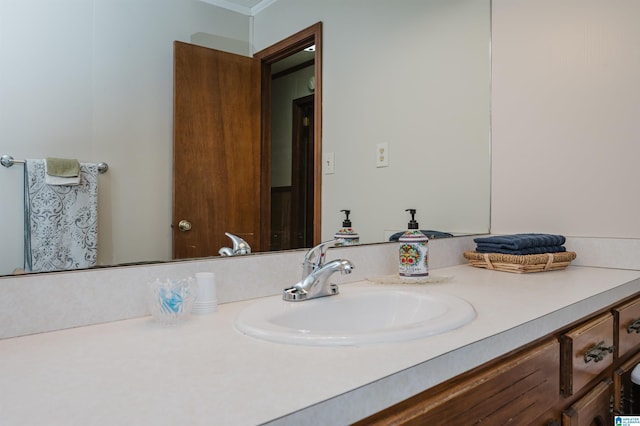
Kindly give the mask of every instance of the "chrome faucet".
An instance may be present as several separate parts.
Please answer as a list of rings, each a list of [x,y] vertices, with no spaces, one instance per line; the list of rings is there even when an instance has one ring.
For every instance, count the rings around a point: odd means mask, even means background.
[[[329,283],[329,278],[336,272],[341,272],[343,274],[350,274],[355,267],[350,261],[343,259],[337,259],[325,264],[327,248],[336,244],[342,241],[340,238],[322,243],[309,250],[305,257],[303,264],[303,273],[301,281],[283,291],[283,299],[286,301],[301,301],[321,297],[335,295],[339,293],[338,285]]]
[[[246,241],[239,237],[230,233],[224,233],[233,241],[233,248],[223,247],[218,251],[221,256],[234,256],[250,254],[251,253],[251,249],[249,245]]]

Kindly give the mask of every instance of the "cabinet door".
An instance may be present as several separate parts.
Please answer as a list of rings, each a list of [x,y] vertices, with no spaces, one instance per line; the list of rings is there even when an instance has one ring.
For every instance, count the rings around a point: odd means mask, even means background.
[[[563,426],[606,426],[612,424],[611,406],[612,392],[612,382],[609,378],[598,384],[588,393],[576,402],[568,409],[563,412]]]
[[[638,353],[615,370],[613,375],[614,393],[614,402],[613,406],[615,414],[628,415],[632,414],[636,415],[640,415],[638,412],[634,413],[632,409],[632,403],[635,401],[640,401],[640,395],[636,395],[633,391],[633,388],[631,380],[631,372],[640,362],[640,353]]]
[[[633,349],[640,345],[640,299],[636,299],[619,307],[618,307],[613,310],[615,316],[617,320],[618,352],[618,357],[623,357]]]
[[[564,396],[568,396],[578,392],[584,386],[596,377],[613,363],[615,349],[613,335],[614,325],[613,314],[607,313],[585,323],[564,334],[561,338],[561,390]]]
[[[473,424],[480,423],[489,425],[498,424],[527,424],[545,412],[559,400],[559,343],[553,339],[512,357],[490,369],[482,371],[456,383],[425,392],[361,421],[356,425],[428,425]]]

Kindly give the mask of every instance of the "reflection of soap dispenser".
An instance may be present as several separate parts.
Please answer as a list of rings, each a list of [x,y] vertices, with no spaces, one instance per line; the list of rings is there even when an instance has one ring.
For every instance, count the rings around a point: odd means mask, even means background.
[[[415,220],[416,209],[407,209],[410,213],[411,219],[408,225],[408,230],[398,238],[399,244],[399,274],[401,278],[410,280],[428,277],[428,238],[419,229],[419,225]]]
[[[333,236],[337,239],[341,239],[345,242],[335,244],[336,246],[340,246],[355,245],[359,243],[359,235],[353,230],[351,222],[349,219],[350,210],[341,210],[341,212],[344,212],[346,217],[342,224],[342,228]]]

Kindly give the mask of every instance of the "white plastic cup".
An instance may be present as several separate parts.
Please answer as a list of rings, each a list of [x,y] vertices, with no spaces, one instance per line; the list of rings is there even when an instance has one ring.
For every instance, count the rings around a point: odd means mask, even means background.
[[[211,272],[199,272],[195,274],[198,285],[198,289],[197,293],[196,302],[209,302],[217,300],[216,284],[215,279],[215,274]]]

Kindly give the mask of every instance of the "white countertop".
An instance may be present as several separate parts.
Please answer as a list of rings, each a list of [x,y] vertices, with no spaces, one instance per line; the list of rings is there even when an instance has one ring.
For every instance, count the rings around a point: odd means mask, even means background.
[[[574,267],[561,271],[520,275],[479,269],[462,265],[433,271],[432,275],[449,275],[455,277],[449,282],[421,286],[462,297],[472,303],[478,315],[472,323],[448,333],[408,342],[358,347],[308,347],[264,342],[241,334],[232,326],[236,314],[253,301],[246,301],[221,305],[215,314],[192,317],[189,321],[174,327],[162,327],[148,317],[15,338],[0,340],[0,422],[4,425],[97,425],[108,424],[165,425],[188,424],[252,425],[270,422],[281,424],[348,424],[551,332],[564,325],[640,291],[640,271]],[[348,286],[375,284],[360,282]]]

